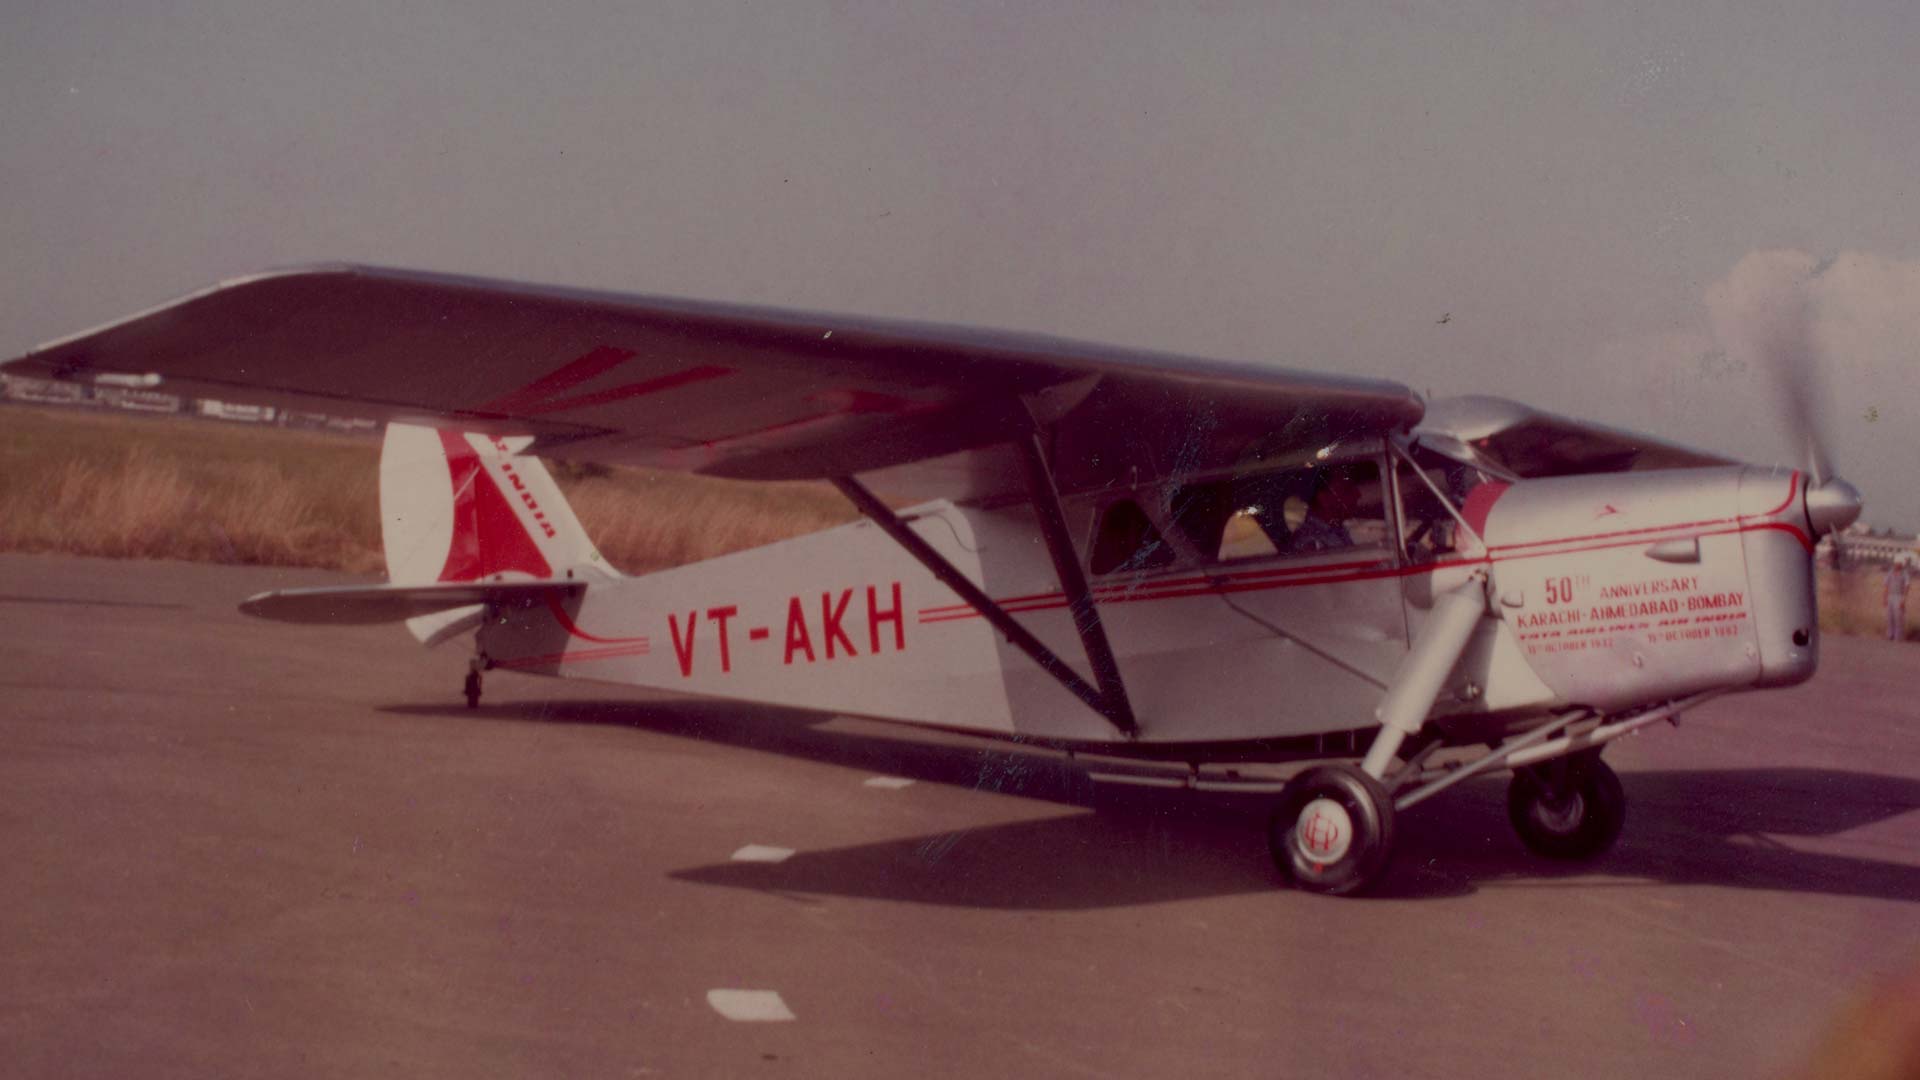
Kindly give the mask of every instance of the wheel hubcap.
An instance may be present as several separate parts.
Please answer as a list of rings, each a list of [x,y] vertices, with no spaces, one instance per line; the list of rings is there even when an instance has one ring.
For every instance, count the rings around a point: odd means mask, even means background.
[[[1336,863],[1349,851],[1354,835],[1352,820],[1346,808],[1337,801],[1323,797],[1314,799],[1302,808],[1294,828],[1294,842],[1297,848],[1313,862],[1323,864]]]
[[[1537,803],[1534,810],[1534,818],[1541,826],[1550,831],[1563,834],[1573,832],[1578,829],[1584,816],[1584,799],[1576,792],[1558,800],[1544,798]]]

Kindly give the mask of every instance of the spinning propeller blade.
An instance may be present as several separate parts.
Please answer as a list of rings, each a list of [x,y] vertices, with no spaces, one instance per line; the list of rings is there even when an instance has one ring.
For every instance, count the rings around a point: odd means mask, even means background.
[[[1858,518],[1863,508],[1863,497],[1854,486],[1834,474],[1833,461],[1820,417],[1821,404],[1824,400],[1824,380],[1811,336],[1811,310],[1813,299],[1807,289],[1833,262],[1829,258],[1816,265],[1797,291],[1798,317],[1791,321],[1795,331],[1769,351],[1782,418],[1795,444],[1801,449],[1808,480],[1806,503],[1809,521],[1817,536],[1841,530]]]

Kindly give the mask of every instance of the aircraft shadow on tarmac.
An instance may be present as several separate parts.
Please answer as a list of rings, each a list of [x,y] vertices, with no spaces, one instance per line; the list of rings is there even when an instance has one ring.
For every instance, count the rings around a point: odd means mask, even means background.
[[[491,721],[616,725],[933,783],[1049,801],[1086,811],[796,855],[781,864],[723,863],[674,872],[677,880],[797,895],[834,895],[964,907],[1036,910],[1094,909],[1274,890],[1280,878],[1265,853],[1264,830],[1273,795],[1207,793],[1096,784],[1058,754],[1002,743],[963,745],[819,730],[829,715],[727,702],[672,700],[651,702],[551,701],[486,706],[476,711],[440,706],[393,706],[382,711],[400,715],[459,716]],[[1920,901],[1920,866],[1807,850],[1796,839],[1828,837],[1920,809],[1920,779],[1832,769],[1778,768],[1623,772],[1629,803],[1627,830],[1613,852],[1589,864],[1561,864],[1527,853],[1506,822],[1504,778],[1470,779],[1398,818],[1395,866],[1369,896],[1381,899],[1434,899],[1508,885],[1602,887],[1653,882]]]

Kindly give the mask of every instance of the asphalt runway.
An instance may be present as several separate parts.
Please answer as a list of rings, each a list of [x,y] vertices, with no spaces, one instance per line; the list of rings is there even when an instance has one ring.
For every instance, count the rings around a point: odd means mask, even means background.
[[[1631,802],[1624,839],[1604,861],[1572,871],[1527,855],[1504,820],[1504,779],[1468,782],[1403,817],[1397,861],[1379,896],[1335,901],[1282,890],[1261,839],[1265,799],[1093,787],[1056,756],[877,724],[493,673],[477,713],[460,704],[461,646],[421,651],[400,627],[316,628],[259,624],[233,611],[254,590],[344,580],[309,572],[0,555],[0,845],[0,1058],[10,1076],[1657,1076],[1774,1076],[1806,1058],[1835,1010],[1869,980],[1920,962],[1920,647],[1829,636],[1822,673],[1805,688],[1726,699],[1610,749]],[[778,1023],[728,1020],[714,1002],[790,1012]]]

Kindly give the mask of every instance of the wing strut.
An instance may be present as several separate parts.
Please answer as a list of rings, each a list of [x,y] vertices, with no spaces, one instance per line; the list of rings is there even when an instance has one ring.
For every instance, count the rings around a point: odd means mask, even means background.
[[[1137,735],[1138,727],[1092,595],[1070,539],[1056,489],[1035,433],[1029,432],[1013,440],[1024,461],[1030,497],[1070,611],[1098,684],[1091,684],[933,548],[870,491],[851,476],[835,477],[834,485],[864,514],[1051,676],[1126,735]]]

